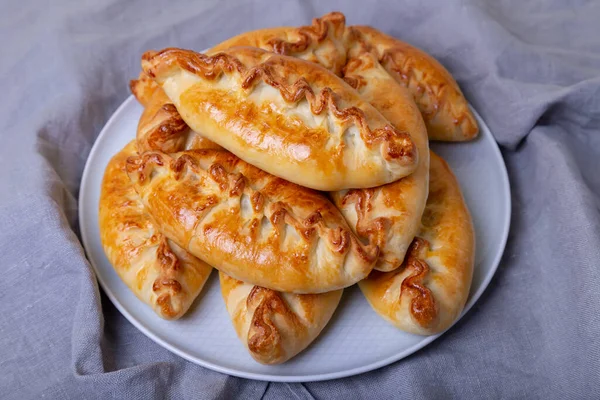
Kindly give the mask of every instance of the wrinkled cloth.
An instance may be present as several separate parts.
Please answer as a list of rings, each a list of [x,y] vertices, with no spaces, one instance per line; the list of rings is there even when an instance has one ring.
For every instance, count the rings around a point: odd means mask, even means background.
[[[0,393],[2,399],[123,398],[310,398],[335,399],[368,398],[599,398],[600,386],[600,2],[575,0],[394,2],[292,1],[180,1],[176,2],[99,0],[38,2],[3,1],[0,16],[0,85],[5,93],[0,98]],[[488,124],[499,143],[509,171],[513,205],[510,236],[499,270],[483,296],[466,316],[440,339],[404,360],[372,372],[339,380],[300,384],[268,383],[231,377],[194,365],[163,349],[134,328],[101,293],[78,238],[77,203],[78,189],[86,158],[104,123],[128,95],[128,80],[138,75],[140,55],[146,50],[174,46],[203,50],[237,33],[269,26],[298,25],[333,9],[345,12],[348,24],[369,24],[432,53],[453,73],[467,97]]]

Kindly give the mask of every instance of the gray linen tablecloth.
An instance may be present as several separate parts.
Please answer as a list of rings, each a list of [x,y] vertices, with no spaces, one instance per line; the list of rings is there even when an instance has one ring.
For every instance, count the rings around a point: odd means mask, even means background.
[[[0,135],[0,398],[228,398],[232,397],[303,398],[600,398],[600,2],[575,0],[395,2],[391,1],[310,1],[280,2],[63,0],[49,2],[9,0],[0,5]],[[330,10],[344,11],[350,24],[370,24],[431,52],[454,74],[468,98],[490,126],[502,148],[511,180],[513,200],[512,228],[506,251],[492,284],[474,308],[453,329],[425,349],[387,368],[341,380],[303,384],[276,384],[229,377],[189,363],[154,344],[125,320],[99,290],[78,238],[77,203],[78,187],[87,154],[105,122],[128,95],[128,80],[138,73],[141,52],[173,45],[201,50],[240,32],[268,26],[299,25]]]

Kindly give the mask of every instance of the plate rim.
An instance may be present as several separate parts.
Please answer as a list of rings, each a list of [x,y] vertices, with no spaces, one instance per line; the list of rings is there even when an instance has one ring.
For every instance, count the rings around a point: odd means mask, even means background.
[[[512,212],[512,197],[507,169],[499,147],[490,129],[478,112],[469,104],[470,108],[477,120],[486,129],[481,129],[483,139],[492,142],[493,152],[500,162],[502,179],[502,185],[504,189],[506,206],[504,210],[505,219],[500,244],[492,262],[491,268],[482,281],[480,287],[473,293],[459,317],[448,329],[436,335],[425,337],[419,342],[400,352],[378,361],[354,368],[324,374],[302,375],[273,375],[238,370],[216,364],[191,355],[175,346],[169,343],[139,321],[121,304],[101,276],[95,263],[87,254],[92,240],[89,236],[90,229],[82,211],[89,195],[90,191],[86,189],[92,169],[90,160],[94,159],[103,139],[124,111],[131,103],[136,101],[134,95],[129,95],[112,114],[96,138],[87,157],[80,184],[78,200],[78,219],[79,227],[86,258],[90,264],[98,282],[107,296],[120,313],[143,334],[162,347],[188,361],[217,372],[237,377],[262,381],[279,382],[308,382],[323,381],[344,378],[372,371],[394,363],[422,349],[441,336],[450,329],[467,314],[485,291],[496,273],[505,250],[510,228]]]

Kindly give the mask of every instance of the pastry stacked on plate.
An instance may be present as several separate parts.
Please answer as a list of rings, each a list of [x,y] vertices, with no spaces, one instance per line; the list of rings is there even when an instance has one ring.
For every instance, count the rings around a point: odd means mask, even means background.
[[[144,53],[140,77],[131,82],[131,90],[144,108],[135,139],[111,160],[105,171],[100,203],[100,228],[104,250],[122,280],[163,319],[181,318],[201,291],[213,268],[218,269],[223,298],[238,336],[258,363],[280,364],[302,351],[318,336],[337,308],[343,289],[357,283],[375,312],[402,330],[421,335],[437,334],[449,327],[462,311],[470,288],[474,258],[473,225],[456,180],[445,162],[429,150],[429,140],[463,141],[476,137],[478,127],[455,80],[437,61],[420,50],[367,26],[346,26],[343,14],[331,13],[314,20],[311,26],[260,30],[239,35],[204,53],[174,48]]]

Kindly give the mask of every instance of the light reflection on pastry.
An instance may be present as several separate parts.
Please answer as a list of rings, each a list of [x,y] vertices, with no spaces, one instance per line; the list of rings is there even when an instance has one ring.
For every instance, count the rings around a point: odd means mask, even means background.
[[[231,276],[242,281],[280,291],[299,293],[320,293],[347,287],[366,277],[373,267],[378,255],[378,248],[360,243],[337,208],[321,193],[294,184],[273,176],[239,159],[229,152],[220,150],[197,150],[177,153],[147,152],[128,160],[127,171],[147,211],[164,234],[189,252]]]
[[[160,84],[183,118],[190,127],[250,163],[268,172],[300,185],[320,190],[373,187],[394,181],[413,172],[418,162],[418,152],[411,138],[411,132],[401,132],[394,128],[376,109],[366,102],[341,79],[316,64],[248,47],[239,47],[210,56],[179,49],[166,49],[160,52],[147,52],[143,57],[142,65],[144,72]]]

